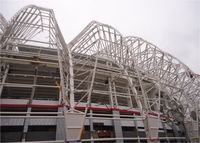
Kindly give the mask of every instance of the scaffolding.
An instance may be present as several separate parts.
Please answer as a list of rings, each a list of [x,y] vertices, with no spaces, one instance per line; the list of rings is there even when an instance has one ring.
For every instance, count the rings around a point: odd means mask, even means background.
[[[53,10],[33,5],[30,5],[23,8],[15,14],[9,22],[0,14],[0,35],[1,75],[0,80],[1,112],[2,142],[15,141],[62,142],[115,142],[119,143],[138,142],[156,143],[163,142],[199,142],[200,94],[200,76],[191,71],[187,66],[176,58],[141,38],[131,36],[125,37],[117,30],[111,26],[94,21],[88,24],[71,42],[67,44],[64,39],[55,17]],[[10,138],[12,132],[13,138]]]

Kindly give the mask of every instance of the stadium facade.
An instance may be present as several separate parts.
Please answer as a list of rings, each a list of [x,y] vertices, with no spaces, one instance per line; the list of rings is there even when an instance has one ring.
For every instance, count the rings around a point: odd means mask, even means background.
[[[121,33],[111,26],[94,21],[88,24],[70,43],[66,43],[56,20],[53,10],[33,5],[30,5],[23,8],[16,13],[9,22],[0,14],[0,55],[1,71],[0,75],[1,115],[1,142],[76,142],[131,143],[135,142],[146,143],[157,143],[162,142],[166,143],[199,142],[200,116],[200,76],[191,71],[187,66],[176,58],[141,38],[132,36],[124,37]]]

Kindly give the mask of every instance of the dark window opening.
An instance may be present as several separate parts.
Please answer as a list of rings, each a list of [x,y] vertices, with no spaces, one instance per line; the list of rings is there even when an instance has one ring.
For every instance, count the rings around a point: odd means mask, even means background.
[[[1,134],[0,138],[1,136],[0,141],[3,142],[17,142],[21,141],[22,134],[23,128],[23,126],[1,126]]]
[[[137,137],[137,131],[135,127],[122,127],[123,135],[123,137]]]
[[[94,125],[94,133],[92,134],[96,135],[93,137],[98,138],[113,138],[114,136],[114,130],[112,126],[104,126],[104,124],[102,123],[96,123],[92,124]]]
[[[46,141],[55,140],[56,138],[56,126],[29,126],[28,128],[28,132],[26,137],[26,141]]]

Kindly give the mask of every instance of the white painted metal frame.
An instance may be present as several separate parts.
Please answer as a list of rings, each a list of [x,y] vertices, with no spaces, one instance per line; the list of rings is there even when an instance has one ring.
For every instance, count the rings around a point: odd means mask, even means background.
[[[139,77],[142,80],[151,79],[153,83],[157,84],[160,88],[164,88],[168,94],[170,100],[176,100],[177,104],[181,104],[185,109],[185,115],[188,114],[187,109],[195,103],[199,101],[200,97],[200,82],[199,80],[200,76],[196,74],[192,71],[184,64],[176,58],[169,54],[161,50],[156,46],[146,41],[141,38],[131,36],[127,37],[123,37],[117,30],[112,27],[108,25],[93,21],[73,40],[69,44],[74,57],[78,54],[86,56],[98,56],[112,61],[117,64],[124,69],[128,68],[132,70],[132,74],[139,72]],[[146,88],[141,90],[147,90]]]
[[[156,46],[138,37],[129,36],[125,37],[117,30],[111,26],[94,21],[88,24],[78,36],[67,45],[57,23],[53,10],[32,5],[30,5],[18,11],[8,23],[0,13],[0,34],[1,73],[0,96],[4,86],[13,86],[18,87],[27,86],[32,89],[32,95],[30,101],[33,99],[36,85],[9,84],[5,82],[9,68],[10,67],[1,61],[14,60],[16,59],[5,57],[6,51],[10,49],[13,55],[18,54],[24,55],[27,53],[20,53],[18,49],[18,45],[32,45],[43,48],[52,49],[57,49],[58,53],[58,59],[60,75],[60,84],[53,87],[60,88],[60,104],[64,104],[65,110],[69,107],[72,112],[75,107],[84,102],[86,103],[86,114],[89,107],[92,106],[91,98],[98,93],[108,95],[110,102],[108,106],[112,108],[120,108],[120,99],[128,101],[127,109],[138,108],[143,116],[147,115],[151,112],[158,113],[159,118],[161,114],[168,114],[173,117],[171,111],[178,110],[183,113],[184,121],[189,120],[194,120],[190,115],[190,111],[195,111],[197,116],[200,108],[199,101],[200,103],[200,76],[196,74],[180,61],[168,53],[161,50]],[[94,90],[94,85],[101,85],[94,80],[98,78],[98,74],[108,78],[106,82],[108,82],[108,90],[103,91]],[[127,81],[126,87],[121,87],[117,85],[118,79]],[[76,103],[75,101],[75,93],[84,93]],[[26,60],[19,62],[30,62],[32,61]],[[53,64],[47,62],[41,64]],[[120,89],[126,92],[119,92]],[[102,60],[106,64],[101,64]],[[51,66],[57,66],[55,63]],[[34,79],[36,83],[37,76]],[[174,106],[179,109],[173,109]],[[28,54],[25,56],[33,56]]]

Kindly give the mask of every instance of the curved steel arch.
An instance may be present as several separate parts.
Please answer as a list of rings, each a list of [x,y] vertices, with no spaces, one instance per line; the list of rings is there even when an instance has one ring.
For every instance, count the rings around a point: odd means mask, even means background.
[[[104,56],[104,58],[112,59],[113,60],[119,64],[120,64],[124,65],[126,60],[127,53],[126,46],[124,43],[122,34],[117,30],[111,26],[95,21],[91,21],[77,37],[68,44],[73,54],[79,54],[92,55],[94,56],[98,54],[99,55]]]
[[[116,89],[114,89],[118,79],[121,80],[123,88],[120,89],[124,92],[118,92],[120,98],[119,101],[123,106],[125,105],[127,110],[140,107],[141,115],[148,116],[150,111],[150,113],[155,111],[159,115],[166,112],[160,110],[159,104],[166,104],[165,108],[171,110],[170,105],[175,106],[180,112],[184,112],[185,118],[191,119],[190,113],[197,108],[194,104],[198,103],[200,99],[200,76],[191,71],[188,67],[176,58],[169,54],[161,50],[156,46],[138,37],[128,36],[130,37],[125,37],[117,30],[111,26],[95,21],[93,21],[87,25],[79,35],[67,45],[56,20],[53,10],[32,5],[30,5],[23,8],[14,15],[10,22],[7,22],[0,14],[1,33],[0,42],[1,50],[14,50],[17,54],[17,47],[23,44],[30,45],[35,45],[41,48],[53,48],[58,50],[58,56],[60,75],[60,86],[61,96],[59,100],[59,104],[67,105],[72,109],[87,97],[86,101],[85,116],[86,116],[88,107],[91,106],[91,97],[93,92],[98,96],[99,92],[101,92],[111,99],[110,104],[112,108],[122,108],[117,102]],[[95,84],[95,78],[102,81],[97,84],[104,87],[103,90],[97,91],[93,91],[93,87]],[[76,104],[75,102],[75,93],[85,92]],[[3,64],[1,68],[3,74],[8,72],[9,65]],[[167,96],[163,99],[169,101],[160,101],[160,95]],[[137,104],[137,107],[132,106],[133,102]],[[98,77],[95,73],[104,75]],[[101,72],[103,71],[103,73],[97,73],[97,69]],[[99,101],[106,102],[103,98]],[[134,96],[135,100],[134,102],[131,96]],[[0,91],[3,91],[1,86]],[[65,111],[67,106],[64,106]],[[176,111],[176,109],[171,109]]]
[[[9,22],[7,27],[1,39],[1,43],[5,45],[8,42],[13,42],[18,44],[21,43],[31,44],[31,42],[34,43],[40,43],[42,47],[43,46],[49,47],[49,46],[53,47],[56,42],[56,31],[55,31],[57,28],[55,22],[55,18],[52,10],[40,7],[33,5],[28,5],[20,10],[13,16]]]
[[[70,64],[71,58],[70,50],[65,42],[60,29],[57,23],[54,13],[52,9],[45,8],[33,5],[28,5],[17,12],[11,19],[8,23],[4,31],[0,40],[0,47],[1,49],[5,49],[9,48],[9,45],[14,45],[16,46],[11,46],[12,50],[16,50],[17,52],[17,47],[21,44],[40,46],[45,48],[53,48],[58,50],[59,58],[58,57],[60,71],[62,92],[62,96],[68,97],[68,95],[66,91],[68,91],[67,86],[68,88],[68,82],[72,82],[73,84],[73,80],[68,81],[66,78],[68,75],[73,76],[73,72],[70,72],[72,66]],[[59,100],[63,100],[67,105],[67,101],[69,103],[68,98],[66,101],[66,97]]]
[[[23,46],[30,46],[34,45],[34,47],[39,47],[40,51],[44,48],[45,50],[52,48],[57,50],[58,56],[58,62],[60,74],[60,83],[58,86],[60,87],[59,102],[60,106],[61,104],[65,105],[64,107],[64,114],[66,120],[66,115],[68,111],[66,104],[73,108],[73,80],[73,70],[72,65],[71,54],[70,50],[65,42],[60,29],[57,23],[53,10],[33,5],[28,5],[20,10],[13,16],[11,20],[8,24],[0,40],[0,50],[5,51],[14,51],[17,53],[21,52],[18,47]],[[9,65],[5,62],[3,66],[1,63],[1,73],[5,74],[8,70]],[[32,100],[30,97],[29,104],[32,104]],[[36,55],[37,58],[40,59],[40,55]],[[35,71],[39,70],[38,69],[36,64]],[[0,93],[2,90],[2,85],[0,88]],[[68,135],[65,135],[66,140]],[[69,98],[70,95],[70,100]],[[66,131],[67,133],[67,128]]]
[[[94,21],[92,21],[76,38],[69,43],[69,46],[74,56],[79,55],[95,56],[97,55],[109,59],[125,68],[127,67],[133,70],[139,70],[139,72],[143,73],[155,79],[159,83],[167,87],[169,93],[172,99],[177,98],[175,100],[181,101],[186,108],[184,109],[187,110],[187,107],[191,106],[195,100],[195,99],[199,100],[199,79],[194,72],[189,69],[186,65],[176,58],[170,54],[162,51],[156,46],[146,41],[141,38],[132,36],[124,37],[114,28],[108,25],[104,24]]]
[[[98,32],[102,31],[105,32],[109,32],[108,30],[113,30],[111,31],[117,35],[122,36],[122,34],[117,30],[111,26],[109,25],[103,24],[99,22],[95,21],[91,21],[76,37],[69,43],[69,45],[74,46],[81,40],[90,38],[96,36],[96,39],[104,39],[104,36],[106,35],[102,35]],[[103,28],[107,28],[107,30],[108,31],[104,31],[105,29]],[[94,34],[92,35],[87,35],[91,33],[92,33]]]
[[[108,46],[107,43],[113,43],[118,45],[121,43],[119,43],[122,39],[122,35],[115,29],[112,27],[108,25],[102,24],[98,22],[94,21],[91,21],[84,29],[75,39],[71,41],[68,45],[70,45],[71,51],[74,53],[90,55],[96,54],[96,53],[101,51],[105,47],[100,47],[98,48],[94,46],[98,41],[102,41],[105,42],[101,44],[107,44],[103,46]]]
[[[198,103],[199,101],[199,94],[200,88],[199,79],[197,75],[193,72],[184,64],[179,60],[168,53],[164,52],[158,48],[154,45],[146,41],[141,38],[135,37],[126,37],[125,39],[128,46],[133,52],[134,66],[138,67],[144,71],[157,79],[161,83],[168,87],[171,96],[181,101],[181,102],[185,107],[186,111],[188,107]],[[189,113],[187,112],[187,114],[191,114]]]

